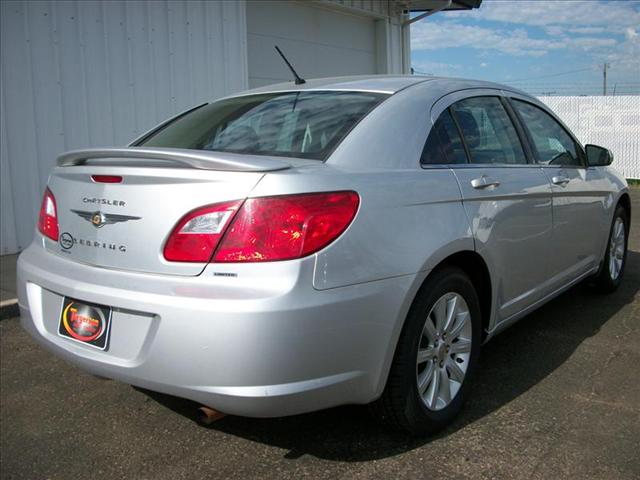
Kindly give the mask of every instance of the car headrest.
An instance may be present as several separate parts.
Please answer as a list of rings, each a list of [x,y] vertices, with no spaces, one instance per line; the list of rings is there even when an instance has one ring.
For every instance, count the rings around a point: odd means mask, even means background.
[[[218,142],[218,147],[230,150],[243,151],[252,151],[259,150],[260,146],[259,138],[255,130],[249,126],[236,126],[238,127],[227,128],[220,134]]]
[[[480,131],[475,118],[469,111],[455,111],[456,118],[462,130],[466,142],[469,148],[473,148],[480,145]]]

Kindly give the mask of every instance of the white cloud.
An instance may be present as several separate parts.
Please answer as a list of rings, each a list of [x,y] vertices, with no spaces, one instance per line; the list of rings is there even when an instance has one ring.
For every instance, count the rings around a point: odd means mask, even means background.
[[[600,52],[596,52],[595,58],[602,62],[608,62],[611,64],[610,73],[613,81],[617,78],[625,78],[630,80],[636,82],[640,79],[640,35],[636,29],[628,28],[625,32],[626,41],[623,42],[614,49],[608,49]]]
[[[611,47],[615,46],[617,43],[616,39],[610,38],[580,37],[577,37],[569,40],[568,41],[569,46],[582,48],[584,50],[593,50],[598,48]]]
[[[607,33],[607,29],[603,27],[576,27],[572,28],[564,25],[552,25],[544,27],[545,32],[550,35],[565,35],[569,34],[588,35],[599,35]]]
[[[412,63],[416,73],[437,76],[453,76],[460,75],[464,67],[462,65],[456,64],[445,63],[426,61],[418,61]]]
[[[579,27],[575,28],[567,28],[566,31],[570,33],[585,34],[587,35],[600,34],[606,33],[607,31],[608,30],[603,27]]]
[[[563,35],[566,31],[566,28],[562,26],[557,26],[553,25],[555,26],[549,26],[544,29],[545,31],[548,35],[557,36]]]
[[[592,50],[596,48],[611,47],[616,45],[616,40],[611,38],[587,37],[557,37],[535,38],[530,36],[525,29],[495,29],[461,24],[453,21],[442,21],[438,22],[426,22],[414,24],[411,31],[412,50],[433,50],[451,47],[465,47],[484,50],[496,50],[510,55],[540,57],[552,50],[577,49],[584,51]]]
[[[563,25],[571,29],[600,27],[606,29],[613,25],[620,27],[634,27],[640,24],[640,12],[635,9],[638,3],[629,1],[604,3],[590,0],[545,1],[537,0],[532,1],[526,0],[516,1],[484,0],[479,10],[456,12],[448,12],[444,14],[451,18],[462,17],[479,19],[544,27],[555,25]],[[599,33],[595,31],[576,32],[577,33]]]
[[[497,53],[514,56],[542,57],[552,52],[564,53],[573,52],[581,65],[599,68],[606,62],[611,64],[610,73],[612,79],[637,82],[640,77],[640,1],[603,2],[590,0],[537,1],[484,0],[479,10],[440,13],[430,19],[411,25],[412,50],[417,51],[443,50],[450,47],[462,47],[474,49],[477,62],[485,63]]]
[[[485,68],[489,65],[485,62],[482,62],[480,65],[481,68]]]
[[[639,36],[637,28],[640,23],[640,11],[633,7],[640,6],[640,2],[615,2],[605,3],[587,0],[545,1],[508,1],[485,0],[479,10],[443,13],[433,21],[419,22],[412,26],[412,48],[419,50],[429,50],[450,47],[465,47],[483,50],[496,50],[509,55],[540,57],[551,51],[567,49],[585,52],[597,52],[603,55],[612,55],[616,51],[629,50],[629,46],[620,44],[632,42]],[[545,33],[541,36],[532,35],[525,27],[539,27]],[[481,21],[479,25],[469,24],[477,21],[488,20],[504,24],[496,27]]]

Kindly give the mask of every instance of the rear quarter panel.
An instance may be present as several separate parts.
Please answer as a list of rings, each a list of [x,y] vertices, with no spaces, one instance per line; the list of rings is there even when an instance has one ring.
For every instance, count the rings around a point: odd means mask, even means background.
[[[251,194],[257,196],[315,191],[354,190],[360,195],[360,206],[355,219],[348,229],[331,245],[317,253],[313,284],[316,289],[322,290],[428,271],[448,255],[463,250],[473,250],[473,240],[461,201],[461,196],[454,174],[448,168],[436,169],[351,171],[324,165],[316,167],[266,175]]]

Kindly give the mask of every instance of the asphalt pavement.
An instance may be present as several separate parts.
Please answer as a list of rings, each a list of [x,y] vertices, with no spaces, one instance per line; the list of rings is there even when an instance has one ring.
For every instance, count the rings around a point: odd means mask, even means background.
[[[195,403],[138,389],[112,381],[101,380],[63,362],[36,345],[20,327],[16,317],[0,321],[0,476],[4,479],[72,479],[293,478],[413,478],[640,479],[640,189],[634,187],[632,233],[625,280],[615,295],[595,295],[587,286],[579,285],[501,334],[483,348],[479,372],[470,401],[457,421],[446,431],[433,438],[413,439],[383,430],[372,421],[365,407],[349,406],[289,418],[271,419],[225,418],[206,428],[195,422]]]

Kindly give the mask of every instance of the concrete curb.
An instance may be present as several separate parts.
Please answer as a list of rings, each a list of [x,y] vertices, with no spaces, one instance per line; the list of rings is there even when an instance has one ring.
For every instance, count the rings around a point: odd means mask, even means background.
[[[0,302],[0,320],[3,320],[9,318],[15,317],[19,315],[19,308],[17,298],[11,298],[13,299],[8,299]]]

